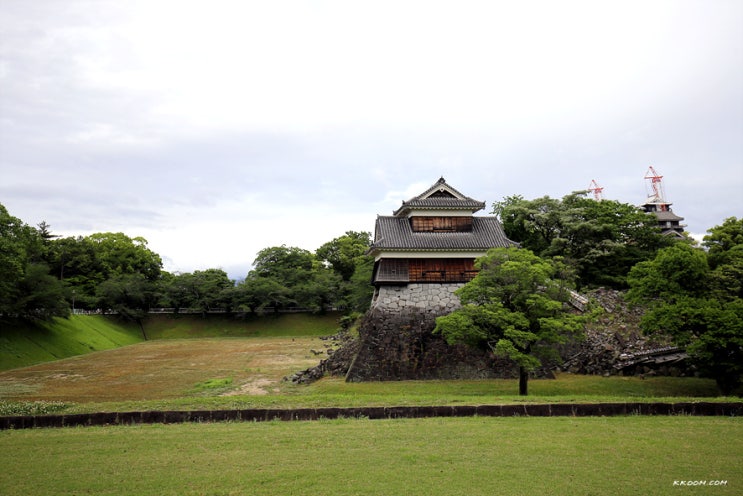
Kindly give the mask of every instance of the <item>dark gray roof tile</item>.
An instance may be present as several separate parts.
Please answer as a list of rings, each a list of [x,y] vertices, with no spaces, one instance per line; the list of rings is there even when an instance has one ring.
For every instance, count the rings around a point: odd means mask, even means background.
[[[411,209],[435,209],[460,210],[474,212],[485,208],[485,202],[478,201],[464,195],[447,183],[443,177],[425,191],[419,195],[403,202],[400,208],[393,212],[393,215],[402,216]],[[443,192],[443,196],[439,194]]]
[[[413,232],[410,222],[407,218],[391,216],[379,216],[376,221],[375,232],[375,239],[369,251],[373,252],[395,250],[422,250],[481,251],[496,247],[503,247],[516,246],[517,244],[507,238],[499,221],[494,217],[473,217],[473,232]]]

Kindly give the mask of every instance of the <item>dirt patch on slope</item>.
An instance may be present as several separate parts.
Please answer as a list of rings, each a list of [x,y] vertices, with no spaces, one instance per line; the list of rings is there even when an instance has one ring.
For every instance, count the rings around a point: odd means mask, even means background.
[[[196,384],[218,378],[232,378],[234,389],[221,394],[266,394],[276,389],[286,375],[317,363],[317,356],[310,351],[321,346],[319,338],[243,338],[158,340],[14,370],[0,372],[0,399],[17,400],[48,400],[89,402],[164,399],[187,396]]]

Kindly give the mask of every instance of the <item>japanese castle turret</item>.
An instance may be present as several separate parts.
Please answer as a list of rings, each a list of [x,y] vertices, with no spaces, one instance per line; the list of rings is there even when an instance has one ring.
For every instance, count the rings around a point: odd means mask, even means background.
[[[685,219],[673,213],[670,202],[666,201],[666,197],[663,186],[662,177],[651,165],[645,175],[646,182],[646,186],[649,191],[649,195],[645,202],[641,207],[645,212],[656,216],[660,228],[663,234],[683,238],[685,225],[680,222]]]
[[[484,255],[490,248],[516,246],[514,242],[507,238],[498,219],[493,216],[474,216],[475,212],[485,209],[485,203],[465,196],[447,183],[443,177],[422,193],[406,201],[390,216],[377,216],[374,240],[368,253],[374,257],[373,283],[375,287],[372,308],[395,312],[406,310],[421,310],[437,314],[445,314],[459,307],[459,300],[453,293],[476,275],[475,259]]]
[[[654,214],[658,220],[658,224],[663,234],[683,238],[683,233],[686,226],[680,222],[685,219],[672,212],[671,204],[661,200],[660,201],[650,198],[640,207],[647,213]]]

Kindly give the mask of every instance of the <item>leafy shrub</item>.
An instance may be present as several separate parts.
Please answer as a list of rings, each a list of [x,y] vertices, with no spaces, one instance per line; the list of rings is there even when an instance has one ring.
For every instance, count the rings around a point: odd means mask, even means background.
[[[6,416],[15,415],[43,415],[58,412],[68,407],[69,405],[65,403],[57,401],[45,401],[23,402],[0,401],[0,415]]]

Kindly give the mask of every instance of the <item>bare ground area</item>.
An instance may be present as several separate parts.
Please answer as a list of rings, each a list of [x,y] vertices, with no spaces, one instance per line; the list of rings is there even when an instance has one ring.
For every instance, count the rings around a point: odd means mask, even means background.
[[[237,395],[266,394],[277,390],[283,378],[293,372],[315,365],[319,357],[312,352],[312,348],[323,349],[322,342],[317,338],[303,337],[288,338],[241,338],[165,340],[151,341],[112,350],[94,353],[20,369],[0,372],[0,399],[13,400],[35,400],[91,402],[162,399],[210,394]],[[219,379],[231,379],[231,383],[219,389],[198,386]]]

